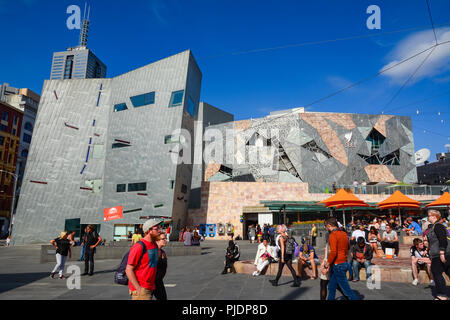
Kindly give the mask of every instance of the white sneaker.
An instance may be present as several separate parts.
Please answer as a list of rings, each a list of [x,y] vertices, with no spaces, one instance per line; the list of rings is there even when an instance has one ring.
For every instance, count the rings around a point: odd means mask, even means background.
[[[430,286],[435,286],[435,281],[434,280],[430,280]]]
[[[417,286],[419,281],[417,280],[419,279],[414,279],[412,283],[414,286]]]
[[[258,271],[254,271],[252,275],[255,276],[259,275],[258,274]]]

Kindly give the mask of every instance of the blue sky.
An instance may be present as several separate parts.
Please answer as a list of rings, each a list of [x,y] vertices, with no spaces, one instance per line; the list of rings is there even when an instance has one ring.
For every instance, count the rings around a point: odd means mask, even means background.
[[[434,44],[434,38],[425,0],[379,0],[305,1],[297,0],[259,1],[251,0],[229,1],[198,0],[91,0],[91,28],[88,45],[108,67],[107,76],[112,77],[190,48],[203,73],[201,100],[234,114],[237,120],[241,119],[261,117],[275,110],[304,106],[348,85],[365,78]],[[416,150],[429,147],[434,161],[434,154],[445,150],[444,145],[450,143],[450,43],[437,47],[427,60],[391,103],[389,102],[429,52],[421,55],[369,81],[309,107],[311,111],[408,115],[412,118]],[[44,80],[49,78],[52,53],[78,44],[79,31],[66,29],[67,7],[73,4],[83,7],[85,1],[43,0],[0,0],[0,26],[3,33],[0,55],[0,83],[6,82],[15,87],[28,87],[40,94]],[[450,41],[450,0],[430,0],[432,14],[439,42]],[[369,30],[366,25],[368,5],[378,5],[381,10],[381,30]],[[357,36],[361,38],[312,45],[294,46],[298,44]],[[251,52],[256,49],[274,48],[288,46],[284,48]],[[387,33],[405,29],[415,29],[404,32]]]

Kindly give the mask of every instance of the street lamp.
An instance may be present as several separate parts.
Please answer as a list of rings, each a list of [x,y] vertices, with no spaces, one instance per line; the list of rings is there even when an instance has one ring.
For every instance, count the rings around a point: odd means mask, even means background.
[[[10,217],[9,222],[8,235],[11,235],[12,222],[14,209],[15,201],[16,183],[17,185],[18,176],[15,174],[8,171],[2,170],[0,170],[0,172],[4,172],[9,174],[13,176],[14,178],[14,183],[12,201],[10,211]]]

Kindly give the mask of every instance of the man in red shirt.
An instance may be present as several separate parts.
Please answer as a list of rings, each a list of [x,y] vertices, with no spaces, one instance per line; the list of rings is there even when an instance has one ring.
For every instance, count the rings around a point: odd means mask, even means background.
[[[330,232],[329,239],[329,243],[330,251],[328,256],[328,260],[326,264],[325,269],[331,268],[331,274],[328,286],[328,300],[335,300],[335,295],[338,284],[345,295],[351,300],[358,300],[358,298],[352,289],[350,287],[346,275],[348,268],[347,260],[349,247],[349,240],[346,232],[338,228],[337,218],[331,217],[325,221],[325,228]]]
[[[129,281],[129,289],[132,300],[152,300],[153,292],[155,289],[155,284],[158,255],[158,248],[155,242],[156,237],[161,233],[161,223],[164,221],[160,219],[150,219],[144,223],[143,228],[144,236],[140,241],[146,246],[146,254],[143,255],[143,246],[139,243],[135,243],[130,250],[127,266],[125,271]]]

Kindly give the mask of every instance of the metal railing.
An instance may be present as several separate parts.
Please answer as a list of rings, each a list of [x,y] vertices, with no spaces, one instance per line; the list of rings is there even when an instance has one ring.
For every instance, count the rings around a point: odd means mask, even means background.
[[[434,185],[432,186],[428,185],[406,186],[371,185],[354,187],[353,185],[337,185],[336,188],[338,190],[342,188],[351,191],[355,194],[384,194],[388,195],[392,194],[397,190],[401,191],[404,195],[441,195],[444,191],[450,192],[450,186],[440,185]],[[334,193],[334,190],[332,186],[315,186],[309,185],[309,193]]]

